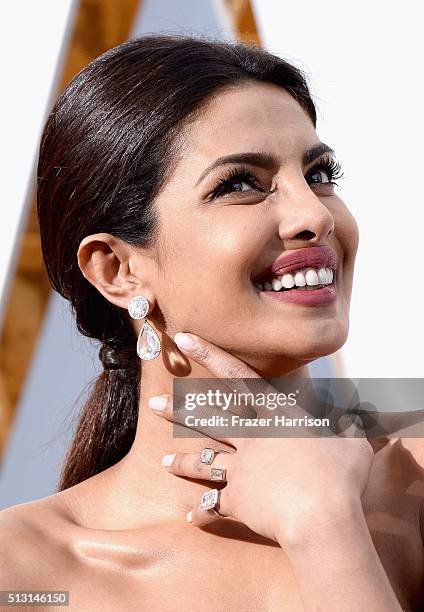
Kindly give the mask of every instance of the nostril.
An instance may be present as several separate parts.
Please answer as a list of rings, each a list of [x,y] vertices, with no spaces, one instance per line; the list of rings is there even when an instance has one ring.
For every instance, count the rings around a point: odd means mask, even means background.
[[[316,234],[313,232],[309,230],[304,230],[296,234],[295,238],[303,239],[307,239],[308,240],[314,237],[315,237]]]

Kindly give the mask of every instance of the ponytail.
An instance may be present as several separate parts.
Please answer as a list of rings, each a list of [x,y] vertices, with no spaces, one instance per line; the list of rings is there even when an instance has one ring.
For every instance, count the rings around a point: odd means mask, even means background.
[[[138,356],[130,365],[119,361],[122,356],[110,348],[103,346],[100,350],[100,357],[105,369],[95,382],[89,398],[82,410],[70,449],[66,455],[59,482],[58,491],[66,489],[114,465],[128,453],[134,441],[137,423],[139,399],[140,371]]]

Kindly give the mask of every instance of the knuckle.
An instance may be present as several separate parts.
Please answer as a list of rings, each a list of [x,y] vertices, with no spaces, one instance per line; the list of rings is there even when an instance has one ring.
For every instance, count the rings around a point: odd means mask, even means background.
[[[246,369],[240,364],[233,364],[229,365],[224,368],[225,377],[230,379],[234,379],[245,378],[246,376]]]
[[[201,474],[203,471],[204,464],[201,462],[200,463],[200,459],[196,458],[195,458],[193,462],[193,471],[196,473]]]
[[[209,347],[207,345],[197,344],[195,348],[193,353],[197,360],[202,361],[207,361],[209,360],[211,355],[211,351]]]
[[[172,467],[175,471],[182,472],[184,471],[185,461],[184,455],[182,454],[176,454],[176,455],[172,464]]]
[[[180,459],[179,455],[176,455],[170,468],[175,471],[179,471],[181,468],[181,457]]]

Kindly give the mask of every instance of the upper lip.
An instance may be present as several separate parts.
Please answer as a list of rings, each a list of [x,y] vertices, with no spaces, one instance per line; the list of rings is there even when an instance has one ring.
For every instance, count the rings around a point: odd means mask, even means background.
[[[260,280],[274,276],[280,276],[287,273],[307,267],[317,269],[324,267],[335,269],[337,268],[337,252],[331,247],[326,245],[324,246],[319,246],[300,248],[281,255],[270,265],[252,278],[252,282],[259,282]]]

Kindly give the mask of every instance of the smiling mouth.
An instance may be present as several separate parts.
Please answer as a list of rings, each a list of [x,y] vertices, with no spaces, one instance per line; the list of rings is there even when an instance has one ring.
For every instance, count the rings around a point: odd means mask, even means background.
[[[254,282],[253,285],[259,291],[287,292],[293,290],[307,291],[321,289],[333,285],[334,275],[335,271],[332,267],[311,268],[309,267],[287,273],[280,276],[270,276],[264,279],[260,282]]]

